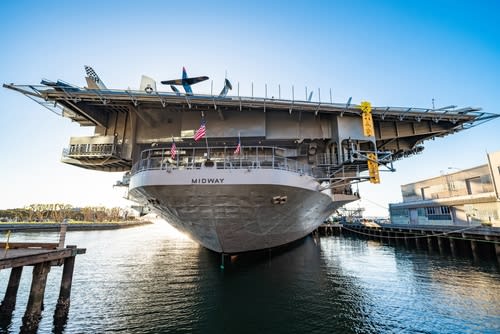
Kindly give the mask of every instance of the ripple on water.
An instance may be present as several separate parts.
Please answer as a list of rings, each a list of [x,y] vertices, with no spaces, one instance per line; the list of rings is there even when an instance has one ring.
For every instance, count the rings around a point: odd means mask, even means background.
[[[283,250],[240,255],[227,261],[225,272],[219,269],[220,257],[186,239],[170,234],[164,225],[153,225],[113,231],[68,232],[68,243],[87,248],[87,254],[77,257],[70,310],[66,333],[324,333],[500,333],[500,275],[495,264],[474,264],[466,259],[454,259],[354,238],[324,237],[316,244],[310,237]],[[61,268],[52,268],[49,276],[44,311],[39,333],[51,333],[52,317],[57,297]],[[29,270],[24,270],[18,302],[11,327],[2,332],[17,333],[26,303],[30,280]],[[9,272],[0,271],[0,287],[4,292]]]

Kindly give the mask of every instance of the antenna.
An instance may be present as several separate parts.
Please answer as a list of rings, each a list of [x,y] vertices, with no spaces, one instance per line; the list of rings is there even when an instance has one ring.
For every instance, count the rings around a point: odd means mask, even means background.
[[[432,98],[432,108],[434,111],[435,107],[435,100],[436,99]]]

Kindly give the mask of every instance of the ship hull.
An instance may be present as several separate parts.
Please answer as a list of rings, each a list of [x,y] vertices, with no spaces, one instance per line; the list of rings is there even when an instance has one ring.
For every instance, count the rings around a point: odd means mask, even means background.
[[[246,170],[197,169],[192,170],[148,170],[137,173],[130,179],[129,194],[138,201],[146,203],[172,225],[205,247],[217,252],[228,253],[237,253],[275,247],[292,242],[305,236],[314,230],[340,206],[357,199],[351,195],[337,195],[333,197],[325,192],[319,191],[319,184],[312,177],[284,170]]]

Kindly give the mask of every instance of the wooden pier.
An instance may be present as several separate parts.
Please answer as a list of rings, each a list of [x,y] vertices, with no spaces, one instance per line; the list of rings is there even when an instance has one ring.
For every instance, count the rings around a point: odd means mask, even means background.
[[[453,256],[470,256],[477,260],[496,260],[500,265],[500,228],[481,226],[444,226],[422,225],[406,225],[363,223],[350,223],[348,224],[324,224],[319,227],[318,232],[322,235],[351,235],[374,239],[391,244],[399,244],[404,245],[409,248],[421,249],[442,254],[450,254]]]
[[[80,249],[75,246],[64,246],[65,231],[64,224],[61,224],[61,234],[59,243],[12,243],[6,242],[0,243],[0,270],[11,268],[9,280],[3,300],[0,306],[0,322],[3,327],[10,324],[15,307],[20,280],[24,266],[33,266],[32,279],[28,302],[22,322],[21,333],[32,333],[37,331],[43,308],[43,301],[48,272],[52,266],[63,266],[63,270],[59,296],[54,317],[55,327],[60,327],[61,322],[65,325],[69,309],[72,280],[76,255],[85,253],[86,249]]]

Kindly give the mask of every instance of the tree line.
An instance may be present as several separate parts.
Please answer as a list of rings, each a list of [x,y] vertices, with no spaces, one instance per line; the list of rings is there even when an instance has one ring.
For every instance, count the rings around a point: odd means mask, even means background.
[[[103,206],[90,206],[79,208],[74,207],[68,204],[55,203],[53,204],[33,204],[20,208],[0,210],[0,220],[5,221],[44,222],[47,221],[62,222],[64,218],[77,221],[98,222],[111,222],[125,220],[129,219],[127,210],[119,207],[107,208]]]

